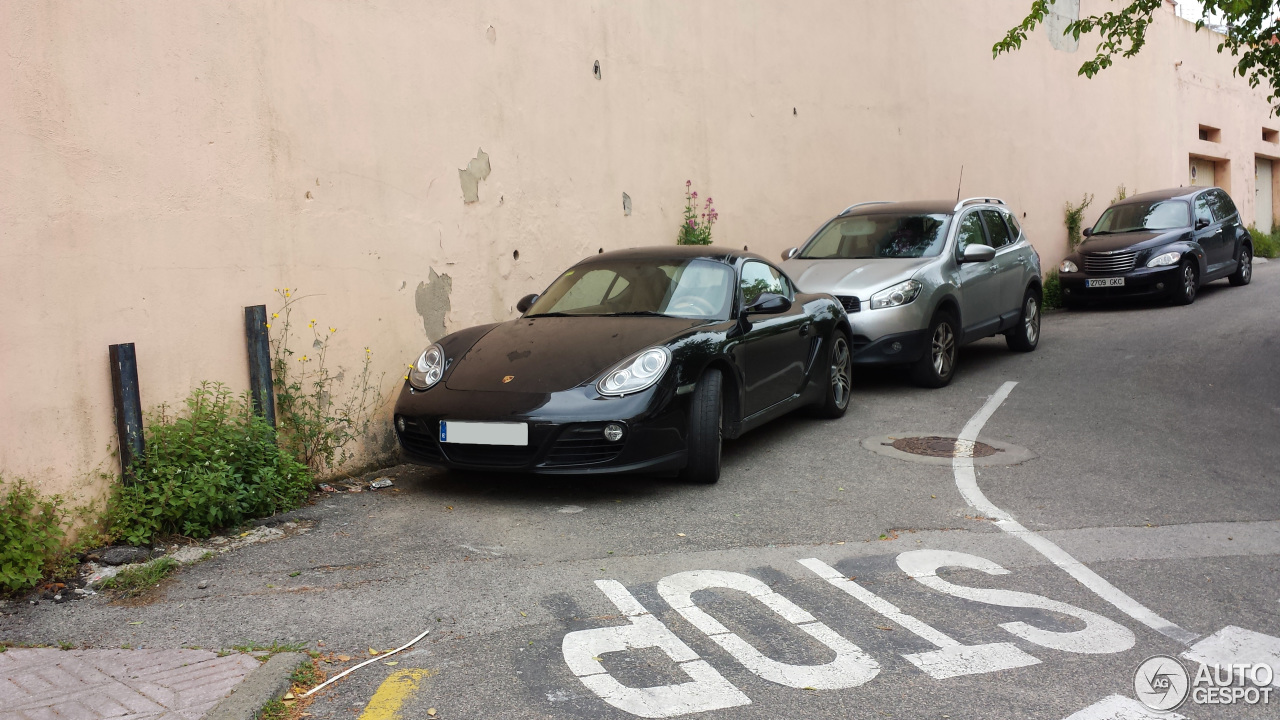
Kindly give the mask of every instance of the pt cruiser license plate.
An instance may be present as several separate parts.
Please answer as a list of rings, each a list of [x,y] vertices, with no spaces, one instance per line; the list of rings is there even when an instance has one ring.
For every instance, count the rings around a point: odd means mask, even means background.
[[[1115,277],[1111,278],[1085,279],[1085,287],[1119,287],[1125,285],[1125,278],[1121,277]]]
[[[480,445],[517,446],[527,446],[529,437],[528,427],[527,423],[500,423],[448,421],[439,422],[439,440],[443,443]]]

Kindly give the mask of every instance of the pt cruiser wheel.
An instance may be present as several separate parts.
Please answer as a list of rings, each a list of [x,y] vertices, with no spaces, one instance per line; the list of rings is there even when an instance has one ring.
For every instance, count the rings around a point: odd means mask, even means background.
[[[1194,258],[1186,258],[1179,268],[1178,283],[1175,287],[1171,298],[1174,304],[1181,305],[1189,305],[1193,303],[1196,297],[1198,289],[1198,271]]]

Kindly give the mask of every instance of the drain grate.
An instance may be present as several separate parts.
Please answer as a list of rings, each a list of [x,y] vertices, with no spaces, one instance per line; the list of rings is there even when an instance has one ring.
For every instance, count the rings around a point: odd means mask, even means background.
[[[927,457],[944,458],[951,458],[955,456],[955,446],[958,439],[951,437],[929,436],[919,437],[895,438],[892,443],[881,443],[903,452]],[[988,457],[1004,451],[984,443],[976,441],[973,445],[972,456],[976,458]]]

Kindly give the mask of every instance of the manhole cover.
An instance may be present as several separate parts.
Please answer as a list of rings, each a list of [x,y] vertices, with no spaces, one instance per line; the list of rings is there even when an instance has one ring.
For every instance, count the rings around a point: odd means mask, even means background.
[[[939,458],[951,458],[955,456],[956,438],[935,436],[911,437],[894,439],[892,443],[882,443],[900,451],[915,455]],[[991,456],[1004,451],[985,443],[979,442],[973,442],[972,457],[979,458]]]

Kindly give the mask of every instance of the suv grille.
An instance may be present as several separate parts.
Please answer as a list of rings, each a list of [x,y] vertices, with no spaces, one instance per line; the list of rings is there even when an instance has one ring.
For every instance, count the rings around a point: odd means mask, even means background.
[[[603,436],[604,423],[565,428],[545,459],[544,466],[568,466],[592,464],[610,461],[619,456],[625,444],[626,437],[616,442],[607,441]]]
[[[1111,254],[1094,254],[1084,255],[1083,259],[1085,272],[1093,274],[1117,274],[1131,271],[1135,266],[1136,251],[1128,251]]]
[[[859,298],[851,296],[835,296],[840,301],[847,313],[860,312],[860,302]]]

